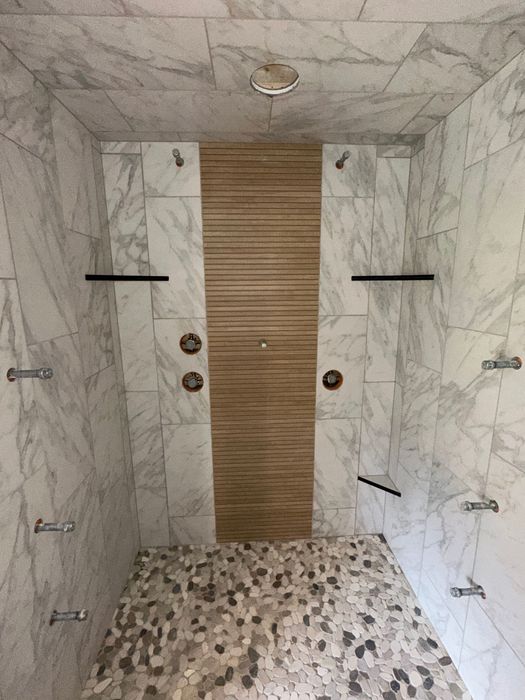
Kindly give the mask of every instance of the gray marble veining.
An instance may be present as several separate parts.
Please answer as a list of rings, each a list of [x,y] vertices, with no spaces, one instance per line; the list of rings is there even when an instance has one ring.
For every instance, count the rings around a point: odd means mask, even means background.
[[[407,198],[406,223],[403,258],[403,274],[415,274],[415,264],[416,244],[418,233],[420,202],[424,156],[424,148],[410,159],[410,168]]]
[[[394,382],[365,382],[364,386],[360,452],[359,461],[359,473],[373,475],[384,474],[388,473],[394,390]]]
[[[0,249],[2,250],[2,254],[0,258],[0,279],[15,277],[15,273],[11,249],[11,246],[3,201],[2,189],[0,184]]]
[[[149,142],[141,145],[145,195],[149,197],[201,197],[200,177],[199,143],[191,143],[169,142],[167,143]],[[182,167],[177,166],[173,153],[175,149],[179,151],[184,161]]]
[[[524,9],[520,0],[462,0],[460,4],[454,0],[440,0],[439,4],[431,0],[405,0],[400,4],[394,3],[389,0],[367,0],[360,16],[361,20],[380,21],[396,21],[441,22],[476,22],[480,23],[501,22],[510,22],[524,17]]]
[[[384,513],[386,493],[381,490],[362,482],[358,482],[357,493],[356,519],[355,530],[356,534],[375,534],[383,532]]]
[[[438,633],[455,665],[459,667],[463,641],[463,629],[444,603],[444,598],[447,594],[447,591],[437,591],[432,576],[432,572],[429,573],[423,572],[420,579],[420,583],[418,593],[418,598],[422,604],[434,627]]]
[[[357,476],[358,472],[360,423],[359,419],[316,420],[315,433],[314,499],[314,508],[323,510],[334,509],[355,508],[356,504]]]
[[[53,93],[68,109],[80,118],[85,126],[92,131],[106,131],[129,130],[129,125],[105,91],[101,90],[71,89],[54,89]]]
[[[373,197],[375,192],[376,162],[376,146],[341,144],[324,144],[322,151],[322,197]],[[335,164],[345,150],[349,152],[349,158],[345,161],[343,169],[337,169]]]
[[[463,93],[457,94],[452,93],[448,94],[436,94],[418,113],[403,129],[403,133],[420,134],[424,134],[429,131],[462,102],[467,98],[468,94]]]
[[[393,382],[395,378],[401,298],[402,289],[399,282],[369,282],[369,302],[366,355],[366,370],[365,377],[366,381],[380,381]]]
[[[335,537],[353,535],[355,531],[355,508],[340,508],[338,509],[314,509],[312,516],[312,537]]]
[[[193,544],[213,544],[216,540],[215,516],[188,516],[170,517],[169,521],[171,546]]]

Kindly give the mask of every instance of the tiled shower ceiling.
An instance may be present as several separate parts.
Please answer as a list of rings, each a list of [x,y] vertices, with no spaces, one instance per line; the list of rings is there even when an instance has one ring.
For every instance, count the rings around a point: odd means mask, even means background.
[[[425,133],[525,47],[525,0],[211,0],[0,0],[0,40],[91,130],[103,139],[240,140],[412,143]],[[301,84],[292,94],[273,99],[253,93],[248,80],[254,68],[271,61],[290,63],[300,72]]]

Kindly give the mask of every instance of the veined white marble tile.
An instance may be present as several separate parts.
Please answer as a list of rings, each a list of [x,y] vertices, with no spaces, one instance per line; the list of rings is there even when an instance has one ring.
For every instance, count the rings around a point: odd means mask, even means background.
[[[394,382],[365,382],[364,386],[360,452],[359,461],[359,473],[373,475],[384,474],[388,473],[393,404],[394,394]]]
[[[525,609],[523,605],[525,590],[525,561],[518,553],[524,551],[525,537],[522,525],[523,521],[523,505],[525,501],[525,474],[496,455],[492,453],[485,492],[486,498],[495,499],[498,503],[500,510],[497,514],[487,511],[481,519],[480,532],[473,579],[483,585],[488,597],[483,603],[484,610],[494,623],[504,630],[505,638],[521,659],[525,658],[525,641],[523,634],[525,619]]]
[[[420,237],[455,228],[458,224],[459,210],[470,105],[468,99],[443,121],[425,136],[425,151],[421,189],[418,235]]]
[[[114,154],[118,153],[137,154],[141,154],[141,144],[137,141],[102,141],[100,144],[102,154]]]
[[[432,460],[440,384],[440,374],[416,363],[408,361],[406,371],[406,379],[403,391],[399,453],[398,460],[410,474],[422,484],[429,482]]]
[[[165,197],[190,196],[201,197],[200,179],[199,143],[182,143],[178,142],[164,143],[141,143],[145,195],[151,197]],[[184,164],[181,168],[177,166],[172,151],[177,148],[184,160]]]
[[[396,361],[402,288],[399,282],[369,282],[369,309],[367,333],[366,381],[394,381],[396,372]]]
[[[463,93],[468,94],[481,85],[524,48],[524,35],[522,25],[502,24],[432,24],[427,26],[388,86],[388,90],[400,93]]]
[[[102,156],[112,254],[114,274],[149,274],[148,245],[146,227],[141,155],[121,154],[109,154]]]
[[[0,411],[2,418],[0,425],[0,449],[2,469],[2,481],[0,489],[0,499],[5,500],[28,478],[45,465],[39,434],[33,382],[27,381],[6,382],[0,397]],[[0,280],[0,360],[2,368],[6,371],[11,367],[23,368],[29,366],[29,356],[27,350],[16,280]]]
[[[456,243],[456,231],[454,230],[418,239],[416,245],[415,270],[419,273],[436,275],[434,280],[409,283],[409,295],[410,319],[408,337],[408,357],[413,361],[440,372],[442,367],[449,310]]]
[[[371,273],[378,275],[400,274],[402,267],[406,220],[408,185],[410,164],[408,159],[377,158],[377,165],[374,208]]]
[[[56,502],[59,507],[71,494],[95,467],[92,446],[92,438],[86,394],[84,387],[79,340],[77,333],[33,345],[29,349],[29,362],[32,367],[51,367],[54,371],[54,378],[34,383],[34,389],[44,454],[53,474]]]
[[[315,430],[314,502],[314,510],[322,510],[355,508],[356,504],[359,449],[360,419],[338,419],[330,420],[316,421]]]
[[[93,444],[99,491],[106,492],[119,480],[123,478],[125,471],[118,399],[117,384],[115,366],[112,365],[89,378],[86,382],[86,387]]]
[[[525,666],[508,644],[503,636],[488,618],[480,604],[473,600],[469,607],[469,612],[466,626],[459,670],[463,679],[474,698],[504,698],[508,700],[521,700],[525,683]]]
[[[453,0],[440,0],[439,4],[431,0],[403,0],[402,4],[391,0],[367,0],[361,15],[360,19],[366,21],[406,21],[429,22],[465,22],[486,23],[511,21],[522,18],[524,14],[523,6],[519,0],[462,0],[461,4]]]
[[[397,381],[394,386],[394,390],[391,431],[389,459],[388,471],[387,472],[389,476],[395,483],[397,476],[401,431],[402,410],[403,402],[403,388]]]
[[[210,544],[216,542],[215,516],[195,516],[169,517],[171,546],[190,544]]]
[[[521,237],[525,205],[524,199],[515,195],[525,187],[525,141],[520,141],[466,169],[458,230],[456,258],[452,291],[454,302],[451,306],[449,324],[506,336],[511,310],[512,294]]]
[[[418,598],[424,610],[438,634],[454,664],[458,667],[459,666],[463,637],[463,630],[446,606],[442,596],[436,589],[433,581],[432,574],[428,575],[424,572],[421,577],[418,594]]]
[[[11,246],[3,201],[2,189],[0,184],[0,249],[2,252],[0,259],[0,278],[15,278],[15,273],[11,250]]]
[[[385,143],[391,143],[395,134],[400,131],[428,101],[428,95],[401,95],[390,93],[307,92],[295,91],[273,103],[271,116],[270,131],[276,134],[280,133],[292,138],[302,133],[334,133],[367,135],[368,139],[367,143],[378,143],[378,133],[387,134]],[[331,143],[353,143],[349,138],[344,140],[332,140]]]
[[[48,160],[54,157],[54,150],[49,102],[50,98],[49,93],[45,88],[2,44],[0,50],[0,133],[27,149],[38,156]]]
[[[64,263],[64,230],[61,216],[58,211],[58,195],[52,175],[42,161],[4,138],[0,138],[0,178],[4,196],[6,212],[17,273],[20,296],[28,342],[37,342],[77,331],[74,309],[71,297],[71,286]]]
[[[369,485],[362,482],[358,482],[355,530],[356,534],[381,534],[383,529],[385,502],[386,493],[382,490]]]
[[[189,19],[113,17],[33,16],[29,24],[24,16],[2,15],[0,19],[0,38],[15,54],[43,83],[52,88],[112,88],[131,89],[141,87],[156,89],[180,89],[213,88],[213,81],[204,22],[198,19]]]
[[[158,392],[127,392],[127,405],[135,484],[139,522],[141,546],[169,546],[169,533],[164,452],[160,422],[159,397]]]
[[[403,274],[415,274],[415,267],[416,241],[418,236],[419,214],[424,158],[424,148],[410,159],[410,169],[407,202],[407,210],[403,262]]]
[[[376,146],[360,146],[344,144],[324,144],[322,150],[322,197],[374,197],[375,191],[376,163]],[[345,162],[342,170],[337,169],[335,164],[345,151],[349,152],[350,156]]]
[[[319,311],[321,316],[351,315],[366,315],[368,307],[368,284],[361,282],[352,282],[351,275],[370,275],[370,263],[372,236],[373,198],[335,197],[322,197]]]
[[[201,200],[197,197],[160,197],[146,199],[147,226],[151,274],[156,275],[169,274],[170,278],[168,282],[153,283],[153,313],[156,318],[181,318],[198,317],[202,318],[206,317],[201,206]]]
[[[159,382],[159,389],[162,424],[196,423],[211,423],[210,412],[206,319],[185,318],[187,319],[158,319],[154,321]],[[183,352],[179,344],[183,335],[194,332],[201,338],[203,345],[198,354],[190,355]],[[182,377],[191,370],[203,375],[204,387],[198,392],[187,392],[182,385]]]
[[[153,322],[152,317],[150,284],[141,282],[120,282],[115,285],[115,289],[125,386],[127,391],[145,391],[158,390],[157,380]]]
[[[436,589],[442,597],[445,604],[460,626],[464,627],[467,610],[468,598],[451,598],[449,591],[451,586],[466,587],[471,586],[480,516],[477,512],[463,512],[460,507],[461,502],[467,500],[479,500],[479,494],[472,491],[443,464],[433,464],[428,504],[423,560],[423,570],[432,580]]]
[[[489,155],[498,151],[525,136],[525,98],[522,87],[522,78],[525,67],[525,53],[522,52],[481,87],[472,97],[472,107],[470,117],[466,161],[467,166]]]
[[[498,336],[454,328],[448,330],[440,393],[434,457],[435,462],[440,468],[446,467],[480,496],[484,491],[493,433],[493,427],[502,372],[490,372],[481,370],[481,360],[499,357],[504,347],[504,339]]]
[[[155,90],[136,89],[124,91],[109,90],[107,94],[134,131],[156,132],[204,132],[209,131],[228,132],[237,138],[237,133],[254,133],[258,135],[268,130],[270,114],[271,98],[251,92],[176,90]],[[207,139],[181,138],[168,134],[161,140],[154,135],[144,134],[141,141],[172,141],[177,140],[194,141]]]
[[[215,76],[218,89],[247,89],[251,73],[258,66],[270,62],[287,63],[293,55],[293,64],[301,77],[301,83],[307,90],[382,91],[398,66],[408,53],[422,30],[424,25],[390,23],[369,25],[355,22],[297,22],[285,20],[268,21],[260,20],[247,21],[210,19],[206,21]]]
[[[402,130],[403,133],[416,134],[425,134],[435,126],[445,117],[449,114],[462,102],[468,97],[468,93],[463,93],[457,94],[451,93],[449,94],[439,94],[434,96]]]
[[[312,530],[312,537],[336,537],[353,535],[355,531],[355,508],[343,508],[341,509],[327,509],[323,510],[317,509],[313,509]]]
[[[130,127],[108,96],[104,90],[69,89],[54,89],[53,94],[91,131],[107,131],[128,130]]]
[[[525,373],[517,372],[513,370],[505,370],[502,374],[501,385],[493,439],[493,451],[501,457],[525,472]],[[506,348],[506,355],[511,357],[522,354],[525,346],[525,278],[520,276],[517,280],[509,331]]]
[[[411,292],[412,282],[401,282],[401,299],[400,314],[398,336],[398,343],[396,361],[396,370],[395,377],[400,386],[405,386],[406,382],[406,370],[408,359],[408,349],[411,318],[411,307],[409,303]],[[407,274],[411,274],[410,270]]]
[[[411,158],[412,154],[412,149],[410,145],[396,144],[388,145],[378,146],[377,151],[377,156],[387,158],[387,157],[396,158]]]
[[[318,339],[316,414],[317,419],[338,418],[360,418],[363,388],[365,355],[366,331],[367,320],[365,316],[328,316],[319,318]],[[343,385],[338,390],[327,390],[322,383],[323,374],[334,368],[343,374]]]
[[[182,516],[214,515],[213,471],[212,467],[211,428],[210,424],[199,424],[187,425],[164,425],[162,429],[165,453],[166,475],[168,499],[168,509],[170,517]]]
[[[414,591],[418,592],[423,554],[423,547],[425,534],[426,512],[429,483],[422,482],[407,471],[399,464],[396,475],[396,485],[401,492],[401,498],[386,493],[384,533],[389,545]]]

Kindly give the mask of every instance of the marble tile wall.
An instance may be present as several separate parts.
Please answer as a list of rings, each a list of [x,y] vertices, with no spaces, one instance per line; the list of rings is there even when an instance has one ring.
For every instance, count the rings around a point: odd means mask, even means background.
[[[143,547],[214,542],[215,537],[210,412],[207,359],[207,342],[200,188],[199,148],[197,143],[155,142],[106,142],[101,146],[113,262],[120,273],[170,275],[169,283],[129,282],[116,284],[116,298],[141,540]],[[197,333],[204,344],[197,355],[185,355],[179,345],[180,338],[188,332]],[[181,378],[188,371],[198,371],[204,378],[204,388],[198,393],[185,392]],[[178,169],[172,151],[179,149],[186,163]]]
[[[380,283],[352,282],[351,275],[390,274],[402,272],[410,162],[409,153],[404,150],[340,144],[323,145],[321,252],[316,419],[315,478],[313,532],[320,536],[383,532],[385,493],[357,481],[358,474],[371,475],[387,474],[389,466],[401,297],[401,286],[395,282]],[[342,387],[334,391],[325,390],[321,378],[329,369],[338,369],[344,376]],[[335,162],[346,149],[351,153],[342,170],[335,168]]]
[[[525,202],[518,194],[525,187],[525,131],[523,127],[521,53],[426,136],[424,150],[412,157],[404,263],[407,270],[436,274],[434,283],[404,283],[396,374],[399,418],[393,422],[389,473],[402,491],[402,499],[387,495],[384,534],[475,700],[502,697],[521,699],[525,677],[523,558],[524,478],[523,437],[525,433],[524,374],[513,370],[481,371],[481,360],[525,353],[523,241]],[[450,585],[467,586],[473,582],[484,586],[488,599],[453,599],[449,594]],[[461,500],[478,500],[496,498],[501,512],[464,513],[460,507]]]
[[[3,377],[9,367],[51,366],[55,375],[50,381],[27,380],[6,384],[1,395],[2,421],[0,432],[2,475],[0,498],[4,534],[0,551],[0,616],[3,632],[0,644],[0,697],[18,700],[39,696],[43,700],[69,700],[78,696],[120,595],[139,544],[133,479],[128,460],[129,444],[119,365],[120,348],[116,331],[114,299],[107,285],[85,282],[84,273],[108,271],[109,234],[100,189],[100,156],[91,135],[4,47],[0,46],[0,305],[0,353]],[[48,626],[53,609],[68,610],[84,607],[90,611],[86,623]],[[48,521],[76,520],[73,534],[35,534],[32,527],[39,516]]]

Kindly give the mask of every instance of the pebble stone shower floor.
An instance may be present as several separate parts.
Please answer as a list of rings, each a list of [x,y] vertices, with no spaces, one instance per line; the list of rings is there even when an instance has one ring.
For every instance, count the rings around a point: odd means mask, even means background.
[[[81,698],[201,700],[335,700],[353,698],[388,700],[411,698],[434,700],[471,700],[455,668],[421,610],[382,535],[268,543],[204,545],[142,550],[138,555],[127,586]]]

